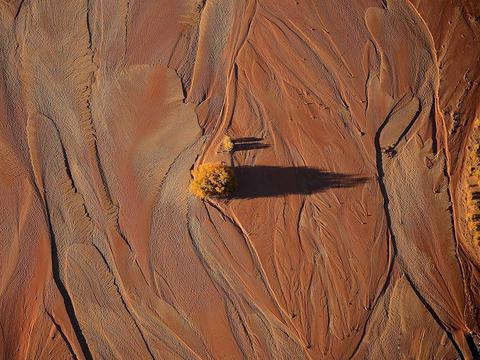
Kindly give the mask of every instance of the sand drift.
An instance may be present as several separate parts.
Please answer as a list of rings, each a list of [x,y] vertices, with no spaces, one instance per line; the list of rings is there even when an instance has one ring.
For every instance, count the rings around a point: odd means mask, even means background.
[[[480,357],[480,254],[476,197],[479,129],[474,119],[480,118],[480,5],[477,1],[377,0],[177,0],[14,0],[0,3],[0,359],[469,359]],[[238,186],[230,196],[198,199],[189,192],[191,170],[207,162],[232,166]],[[233,139],[226,152],[221,149],[225,135]]]

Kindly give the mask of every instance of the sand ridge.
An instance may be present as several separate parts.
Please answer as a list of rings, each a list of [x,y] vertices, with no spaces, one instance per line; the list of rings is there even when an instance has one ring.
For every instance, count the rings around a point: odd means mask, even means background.
[[[478,356],[479,251],[472,246],[464,219],[464,159],[475,118],[479,116],[480,7],[473,1],[455,2],[350,0],[326,1],[221,0],[143,1],[30,1],[0,2],[0,355],[0,359],[113,358],[154,359],[311,359],[382,358],[469,359]],[[242,182],[236,197],[200,201],[187,192],[191,167],[206,161],[223,161],[234,166]],[[219,153],[219,144],[226,133],[234,139],[249,138],[231,154]]]

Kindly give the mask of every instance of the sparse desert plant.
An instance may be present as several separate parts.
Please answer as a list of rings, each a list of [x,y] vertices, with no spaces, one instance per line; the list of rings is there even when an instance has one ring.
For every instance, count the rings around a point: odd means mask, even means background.
[[[197,197],[201,199],[212,197],[225,197],[232,194],[236,187],[236,180],[232,169],[225,165],[218,163],[205,163],[200,165],[199,165],[197,169],[192,170],[192,180],[190,184],[190,192]]]
[[[224,151],[231,152],[233,150],[234,146],[234,144],[231,138],[227,135],[225,135],[223,139],[223,147]]]
[[[472,237],[474,246],[480,246],[480,193],[479,189],[480,185],[480,124],[480,119],[476,119],[474,122],[472,136],[470,140],[473,143],[467,147],[466,169],[468,169],[467,182],[468,186],[466,190],[466,219],[467,227]]]

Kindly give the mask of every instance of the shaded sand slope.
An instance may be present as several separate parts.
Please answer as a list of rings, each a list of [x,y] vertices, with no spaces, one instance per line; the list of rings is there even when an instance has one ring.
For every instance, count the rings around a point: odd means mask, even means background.
[[[463,162],[474,119],[479,115],[480,7],[473,2],[387,1],[162,0],[124,1],[69,0],[64,2],[31,0],[0,2],[0,359],[122,358],[141,359],[297,359],[396,358],[449,359],[478,357],[480,250],[474,247],[465,225]],[[200,201],[188,194],[189,170],[204,161],[224,161],[234,166],[241,182],[238,193],[229,200]],[[217,151],[224,134],[236,138],[253,138],[236,147],[232,156]]]

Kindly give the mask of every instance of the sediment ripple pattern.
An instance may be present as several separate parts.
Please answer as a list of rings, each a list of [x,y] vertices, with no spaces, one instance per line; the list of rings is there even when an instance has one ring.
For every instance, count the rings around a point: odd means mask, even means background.
[[[371,0],[301,1],[247,0],[64,0],[14,0],[0,2],[0,351],[0,359],[370,359],[393,358],[450,359],[479,357],[480,253],[465,223],[465,160],[480,102],[480,6],[474,1]],[[241,180],[237,196],[201,201],[187,192],[191,168],[205,161],[231,163]],[[230,155],[219,151],[224,135],[242,143]]]

